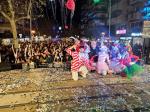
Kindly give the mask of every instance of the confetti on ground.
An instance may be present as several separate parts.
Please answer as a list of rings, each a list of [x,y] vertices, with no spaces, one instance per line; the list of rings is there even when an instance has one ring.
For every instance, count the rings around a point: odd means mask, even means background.
[[[148,68],[145,73],[135,77],[131,80],[129,80],[124,77],[117,76],[113,75],[103,76],[98,75],[95,73],[91,73],[85,78],[80,77],[78,81],[73,81],[71,78],[71,74],[69,71],[65,71],[61,68],[41,68],[39,69],[32,69],[27,72],[20,70],[15,70],[3,72],[0,72],[0,112],[19,112],[17,111],[26,112],[62,112],[60,111],[67,112],[81,112],[85,111],[92,112],[97,112],[102,111],[100,112],[125,111],[133,111],[137,112],[139,111],[146,112],[150,111],[150,73]]]

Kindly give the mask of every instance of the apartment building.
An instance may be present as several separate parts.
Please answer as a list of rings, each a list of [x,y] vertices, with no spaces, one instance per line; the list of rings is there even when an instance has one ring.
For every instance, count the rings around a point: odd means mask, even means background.
[[[111,21],[110,19],[111,25],[111,31],[113,35],[125,35],[126,33],[125,29],[126,30],[128,26],[127,15],[127,10],[128,4],[127,0],[111,0]],[[124,34],[123,32],[121,33],[117,32],[120,31],[121,31],[124,30]],[[107,24],[109,24],[108,21]]]
[[[142,15],[140,11],[143,7],[145,2],[147,1],[145,0],[112,0],[111,13],[111,30],[115,36],[130,36],[139,35],[140,37],[142,30],[143,20]],[[119,32],[120,30],[120,34]],[[122,32],[123,31],[125,32]]]
[[[141,11],[143,8],[146,1],[147,0],[129,0],[128,13],[127,17],[128,19],[128,24],[129,28],[128,26],[129,34],[130,32],[131,36],[135,36],[132,34],[140,34],[142,33],[143,25],[143,17]]]
[[[82,35],[91,36],[98,37],[100,36],[102,32],[106,32],[107,30],[106,26],[107,20],[107,10],[108,10],[107,8],[108,4],[106,0],[102,0],[104,1],[98,4],[93,4],[92,2],[94,1],[90,0],[87,0],[86,4],[82,7],[81,20],[81,33]]]

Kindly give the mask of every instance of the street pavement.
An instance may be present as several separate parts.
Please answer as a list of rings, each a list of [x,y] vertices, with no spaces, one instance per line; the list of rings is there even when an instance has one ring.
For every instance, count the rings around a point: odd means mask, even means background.
[[[73,81],[71,78],[71,74],[69,71],[65,71],[61,68],[48,68],[30,69],[29,71],[15,70],[0,72],[0,112],[150,112],[150,66],[147,65],[143,74],[133,77],[131,81],[125,77],[122,77],[118,75],[112,75],[102,76],[95,73],[89,73],[87,78],[80,77],[78,81]]]

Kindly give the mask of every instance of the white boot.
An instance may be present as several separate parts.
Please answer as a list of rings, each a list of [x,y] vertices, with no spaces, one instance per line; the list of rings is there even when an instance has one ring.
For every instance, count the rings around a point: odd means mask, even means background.
[[[79,72],[81,72],[81,74],[85,79],[88,72],[87,67],[83,66],[81,68],[80,66]]]
[[[76,81],[78,80],[78,72],[72,71],[72,79]]]
[[[102,71],[102,75],[106,76],[107,75],[107,71]]]

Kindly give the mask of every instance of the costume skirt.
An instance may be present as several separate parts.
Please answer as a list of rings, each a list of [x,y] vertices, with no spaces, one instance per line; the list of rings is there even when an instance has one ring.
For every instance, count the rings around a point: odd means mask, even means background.
[[[96,70],[98,73],[102,73],[104,71],[109,71],[109,68],[106,62],[100,61],[102,62],[97,62],[96,69]]]
[[[141,66],[137,64],[132,64],[134,65],[130,65],[125,68],[124,71],[129,79],[131,79],[133,76],[141,74],[143,71],[144,73],[144,68]]]

